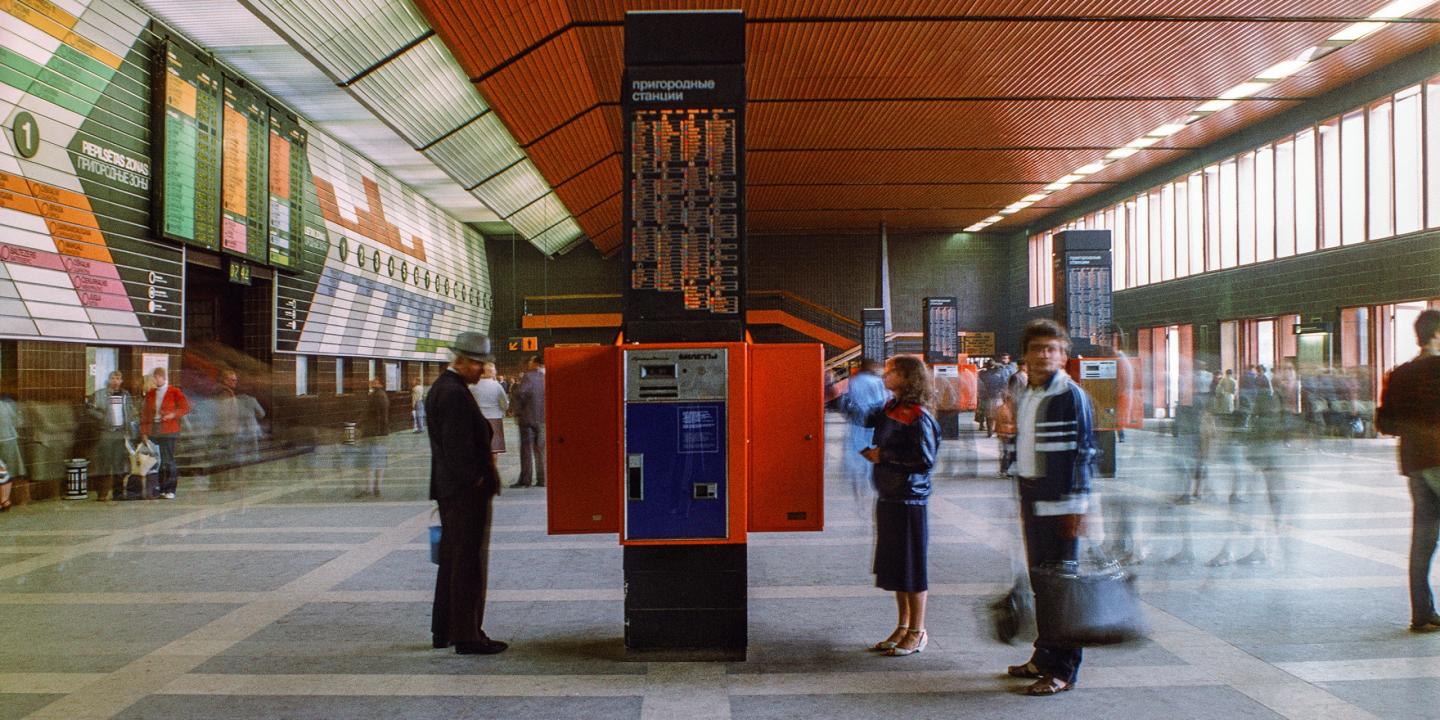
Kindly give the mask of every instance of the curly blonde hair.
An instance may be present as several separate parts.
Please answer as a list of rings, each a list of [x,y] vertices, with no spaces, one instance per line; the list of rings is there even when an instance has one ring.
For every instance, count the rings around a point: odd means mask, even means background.
[[[893,371],[901,377],[900,387],[895,393],[895,397],[898,402],[914,404],[933,409],[935,399],[934,384],[927,368],[921,360],[912,356],[900,355],[887,359],[886,368],[887,372]]]

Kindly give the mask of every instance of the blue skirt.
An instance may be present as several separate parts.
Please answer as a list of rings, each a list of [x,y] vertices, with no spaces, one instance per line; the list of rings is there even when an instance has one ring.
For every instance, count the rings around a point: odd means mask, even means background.
[[[876,586],[884,590],[899,592],[920,592],[928,590],[928,543],[927,504],[906,504],[880,501],[876,503],[876,542],[873,571],[876,576]]]

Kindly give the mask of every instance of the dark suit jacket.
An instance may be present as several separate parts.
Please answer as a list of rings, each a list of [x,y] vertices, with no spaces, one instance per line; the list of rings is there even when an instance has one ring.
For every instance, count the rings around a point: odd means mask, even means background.
[[[533,370],[523,374],[518,385],[512,392],[512,405],[511,410],[520,425],[541,426],[545,425],[545,392],[543,371]]]
[[[432,453],[430,488],[430,499],[437,500],[455,498],[471,488],[478,488],[484,497],[498,494],[499,480],[490,450],[492,433],[490,424],[484,419],[472,394],[461,376],[448,368],[434,383],[424,399],[427,426]]]

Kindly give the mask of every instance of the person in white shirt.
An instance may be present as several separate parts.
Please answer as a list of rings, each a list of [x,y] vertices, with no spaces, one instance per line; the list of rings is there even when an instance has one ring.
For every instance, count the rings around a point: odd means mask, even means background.
[[[504,436],[503,421],[509,407],[509,398],[503,387],[496,378],[496,365],[492,362],[485,362],[481,379],[470,388],[483,417],[488,421],[492,429],[491,452],[495,455],[506,451]]]

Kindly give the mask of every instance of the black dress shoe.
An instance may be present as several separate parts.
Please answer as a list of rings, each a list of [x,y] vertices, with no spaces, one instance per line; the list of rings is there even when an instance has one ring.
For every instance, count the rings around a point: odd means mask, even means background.
[[[508,487],[513,489],[520,488],[527,488],[531,487],[530,483],[523,483],[517,482],[508,486]]]
[[[432,647],[436,649],[442,649],[447,648],[452,644],[448,638],[448,637],[436,635],[432,640]]]
[[[455,643],[455,650],[457,654],[464,655],[489,655],[501,653],[508,648],[508,644],[504,642],[490,639],[488,639],[472,642],[459,642]]]

